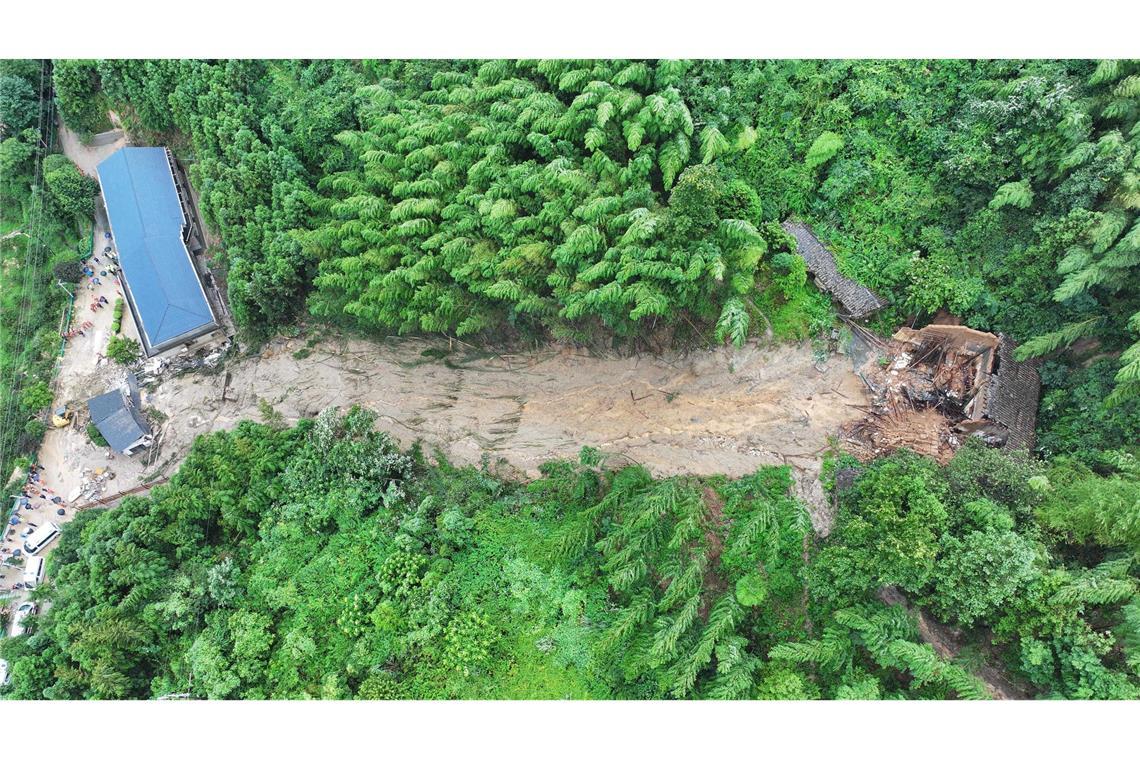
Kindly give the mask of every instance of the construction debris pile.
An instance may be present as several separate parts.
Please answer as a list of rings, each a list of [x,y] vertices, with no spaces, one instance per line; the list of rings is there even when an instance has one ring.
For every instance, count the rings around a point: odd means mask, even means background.
[[[137,372],[139,383],[146,385],[155,382],[168,375],[174,376],[187,372],[203,369],[212,369],[218,366],[231,348],[231,340],[226,340],[208,349],[194,352],[185,351],[173,356],[152,358],[142,363]]]
[[[67,495],[67,502],[73,504],[78,501],[85,502],[98,498],[106,490],[108,483],[116,477],[114,471],[102,466],[94,469],[84,467],[81,472],[82,476],[82,481],[80,485]]]
[[[1011,342],[999,336],[956,325],[932,325],[919,330],[901,328],[858,372],[872,394],[872,407],[864,419],[844,427],[840,434],[847,448],[860,459],[867,460],[906,448],[946,464],[967,436],[977,436],[991,446],[1031,448],[1040,380],[1033,366],[1013,360]]]

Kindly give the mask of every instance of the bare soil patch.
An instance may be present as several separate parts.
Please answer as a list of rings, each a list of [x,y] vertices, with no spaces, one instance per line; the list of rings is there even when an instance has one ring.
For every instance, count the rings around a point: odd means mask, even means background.
[[[257,356],[233,361],[218,375],[188,375],[167,380],[143,399],[164,414],[162,461],[181,458],[197,434],[232,427],[243,418],[260,418],[259,402],[266,401],[289,422],[314,416],[327,408],[360,405],[378,412],[379,426],[405,445],[420,441],[460,464],[477,464],[486,455],[531,476],[546,459],[575,456],[583,445],[643,465],[656,475],[747,475],[762,465],[785,464],[814,477],[829,434],[862,414],[865,390],[845,357],[835,356],[817,366],[809,346],[767,346],[630,357],[597,357],[576,349],[552,349],[521,355],[447,354],[447,341],[392,339],[377,343],[347,338],[306,346],[299,340],[278,339]],[[301,360],[292,355],[302,347],[311,352]]]
[[[96,177],[96,168],[101,161],[128,143],[126,134],[119,130],[112,130],[95,136],[89,144],[84,144],[77,133],[69,129],[66,125],[60,124],[59,129],[59,137],[64,154],[76,164],[85,175]]]

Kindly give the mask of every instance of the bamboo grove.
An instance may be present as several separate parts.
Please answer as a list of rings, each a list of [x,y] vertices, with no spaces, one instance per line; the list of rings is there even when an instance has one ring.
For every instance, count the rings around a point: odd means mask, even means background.
[[[715,164],[717,157],[752,139],[745,131],[728,138],[711,125],[698,130],[676,86],[686,74],[686,64],[540,62],[533,64],[483,63],[475,73],[442,72],[432,77],[431,89],[410,95],[397,83],[386,79],[366,89],[360,113],[365,130],[337,134],[358,167],[326,176],[318,186],[333,196],[323,206],[332,220],[302,238],[304,249],[321,262],[311,306],[318,315],[351,314],[364,324],[417,332],[442,332],[465,337],[507,322],[570,335],[595,323],[620,335],[632,335],[646,323],[675,320],[682,312],[720,325],[739,342],[748,332],[748,314],[742,299],[753,289],[757,264],[765,252],[758,199],[746,184],[726,182]]]
[[[852,487],[826,479],[840,508],[831,535],[817,538],[786,467],[764,468],[748,478],[654,478],[639,466],[618,466],[586,448],[577,461],[550,461],[532,483],[511,482],[487,468],[456,468],[395,447],[366,411],[328,412],[291,428],[243,422],[233,431],[202,436],[171,481],[114,509],[84,512],[69,526],[52,557],[51,609],[28,623],[32,631],[0,646],[12,665],[11,697],[146,699],[177,692],[208,698],[438,699],[443,698],[803,699],[989,699],[999,687],[1008,698],[1132,699],[1140,697],[1140,630],[1135,513],[1140,471],[1133,462],[1108,479],[1070,462],[1048,466],[971,444],[946,469],[904,453],[862,468]],[[957,628],[957,650],[934,649],[917,609]],[[832,475],[853,465],[840,456],[828,460]]]
[[[1003,332],[1024,343],[1023,355],[1049,354],[1078,341],[1096,340],[1115,354],[1113,405],[1136,396],[1136,340],[1136,214],[1138,71],[1135,62],[1045,61],[102,61],[59,61],[53,82],[62,113],[78,129],[98,130],[100,108],[113,105],[136,134],[170,144],[189,163],[205,217],[222,242],[212,251],[226,274],[234,316],[250,334],[262,334],[305,313],[377,332],[424,331],[483,338],[647,336],[663,325],[682,325],[681,339],[733,340],[772,328],[779,336],[824,332],[829,316],[775,259],[764,225],[795,214],[812,222],[837,251],[841,269],[889,299],[886,324],[948,308],[976,328]]]

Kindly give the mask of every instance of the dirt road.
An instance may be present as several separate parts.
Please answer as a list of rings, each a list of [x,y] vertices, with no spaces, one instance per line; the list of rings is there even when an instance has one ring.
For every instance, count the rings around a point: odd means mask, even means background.
[[[90,143],[84,144],[76,133],[61,123],[58,131],[61,147],[65,155],[75,163],[88,176],[95,177],[98,164],[117,150],[127,144],[126,134],[121,130],[116,129],[93,136]]]

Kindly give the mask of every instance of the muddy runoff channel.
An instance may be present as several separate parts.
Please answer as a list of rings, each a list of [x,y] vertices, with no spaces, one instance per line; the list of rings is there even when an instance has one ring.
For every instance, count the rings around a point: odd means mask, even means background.
[[[309,347],[303,340],[278,338],[257,355],[230,359],[218,374],[192,373],[164,380],[143,399],[166,415],[154,468],[169,473],[200,433],[231,428],[243,419],[262,419],[263,401],[289,422],[317,415],[326,408],[359,405],[378,413],[378,426],[406,446],[420,440],[428,454],[437,449],[455,464],[478,464],[484,459],[534,477],[543,460],[576,456],[582,446],[596,447],[614,463],[635,462],[662,476],[682,474],[742,476],[768,464],[788,464],[796,470],[801,495],[814,503],[817,528],[827,529],[818,483],[819,457],[841,424],[860,417],[867,398],[849,358],[838,354],[816,363],[809,345],[769,345],[627,357],[591,355],[584,350],[555,348],[505,356],[471,350],[450,351],[447,340],[393,339],[375,342],[353,339],[326,340]]]

